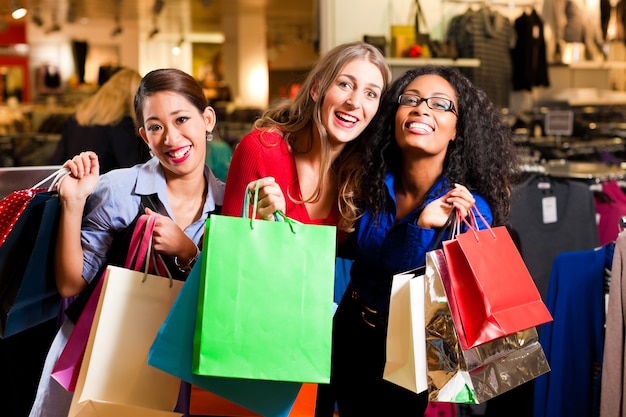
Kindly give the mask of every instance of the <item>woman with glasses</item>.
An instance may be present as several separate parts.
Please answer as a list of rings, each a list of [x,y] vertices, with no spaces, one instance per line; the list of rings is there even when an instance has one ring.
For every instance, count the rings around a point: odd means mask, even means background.
[[[488,97],[454,68],[427,66],[408,71],[391,85],[383,97],[378,114],[364,133],[360,145],[369,148],[362,162],[362,198],[357,202],[364,211],[353,234],[342,248],[354,261],[351,271],[351,281],[334,318],[331,386],[336,396],[341,417],[423,415],[427,405],[427,392],[417,394],[383,379],[386,351],[386,333],[392,278],[394,274],[410,270],[424,265],[426,252],[432,249],[438,234],[454,209],[465,217],[474,204],[488,222],[500,225],[505,223],[508,213],[512,179],[516,165],[512,132]]]

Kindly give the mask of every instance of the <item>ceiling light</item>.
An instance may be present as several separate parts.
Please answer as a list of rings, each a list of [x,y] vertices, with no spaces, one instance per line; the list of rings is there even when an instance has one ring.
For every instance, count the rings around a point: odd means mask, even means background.
[[[156,15],[160,14],[164,6],[164,0],[155,0],[155,2],[153,6],[153,14]]]
[[[18,20],[24,17],[27,13],[27,9],[21,6],[17,0],[12,0],[10,4],[11,14],[12,18],[16,20]]]
[[[36,26],[41,27],[42,27],[44,23],[43,20],[40,15],[37,11],[34,12],[32,16],[32,21]]]
[[[114,20],[115,26],[111,34],[111,37],[115,37],[123,32],[123,29],[120,22],[120,17],[119,2],[118,5],[115,15]]]
[[[176,56],[180,55],[182,49],[181,49],[184,42],[184,37],[181,37],[178,42],[172,49],[172,54]]]
[[[58,23],[54,22],[51,27],[47,29],[45,33],[47,34],[60,31],[61,29],[61,28]]]
[[[27,9],[23,8],[18,8],[13,11],[12,14],[13,19],[18,20],[24,17],[27,13]]]
[[[148,38],[151,39],[159,33],[159,29],[156,27],[149,33]]]

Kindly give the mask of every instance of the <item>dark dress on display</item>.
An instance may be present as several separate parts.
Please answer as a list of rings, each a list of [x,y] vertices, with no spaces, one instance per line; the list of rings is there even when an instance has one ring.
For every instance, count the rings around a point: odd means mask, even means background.
[[[136,133],[133,120],[128,116],[124,117],[118,124],[110,126],[108,125],[80,126],[73,114],[64,124],[61,138],[50,161],[52,165],[61,164],[76,155],[87,150],[93,151],[98,155],[101,175],[115,168],[128,167],[144,162],[149,158],[149,151],[147,146]]]

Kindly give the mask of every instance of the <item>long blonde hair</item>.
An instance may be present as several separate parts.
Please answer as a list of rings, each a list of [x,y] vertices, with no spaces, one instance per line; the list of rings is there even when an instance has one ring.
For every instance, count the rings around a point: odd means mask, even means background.
[[[329,51],[321,58],[310,72],[293,100],[280,103],[269,109],[255,122],[254,127],[260,130],[276,130],[284,132],[285,139],[293,151],[307,152],[307,150],[295,150],[293,145],[294,137],[293,133],[305,129],[317,129],[321,142],[321,160],[320,173],[315,190],[311,196],[303,196],[303,202],[315,202],[319,200],[323,186],[328,180],[332,166],[328,134],[321,121],[321,111],[325,96],[344,67],[351,62],[357,59],[363,59],[372,63],[380,70],[384,81],[383,92],[391,80],[391,73],[389,67],[380,51],[372,45],[359,41],[339,45]],[[338,202],[340,214],[342,218],[339,223],[339,229],[351,232],[357,209],[353,201],[354,192],[353,188],[359,186],[352,181],[345,183],[343,178],[340,178]],[[352,154],[357,141],[350,141],[341,154]],[[353,164],[353,158],[339,157],[335,165],[344,163]],[[311,96],[311,92],[314,87],[317,91],[319,99],[315,101]]]
[[[140,74],[133,69],[123,68],[115,73],[110,79],[99,88],[97,92],[77,105],[75,112],[75,116],[78,123],[83,126],[106,125],[114,125],[120,122],[124,116],[130,116],[135,122],[134,103],[134,97],[142,78]]]

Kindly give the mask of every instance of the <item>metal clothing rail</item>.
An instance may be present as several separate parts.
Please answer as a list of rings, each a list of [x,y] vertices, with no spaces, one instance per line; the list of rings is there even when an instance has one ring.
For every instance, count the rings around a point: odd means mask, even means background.
[[[534,7],[538,5],[538,1],[534,0],[509,0],[511,1],[503,0],[444,0],[444,2],[451,3],[463,4],[472,5],[497,6],[504,6],[509,8],[522,7]]]

